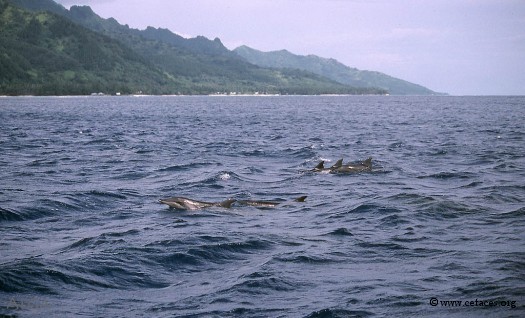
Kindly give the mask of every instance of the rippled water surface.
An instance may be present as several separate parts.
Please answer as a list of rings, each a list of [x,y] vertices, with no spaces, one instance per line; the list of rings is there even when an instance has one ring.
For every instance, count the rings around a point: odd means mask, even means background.
[[[525,309],[525,97],[358,97],[354,96],[284,97],[134,97],[0,98],[0,317],[265,317],[524,317]],[[194,211],[178,211],[158,203],[159,198],[182,196],[216,203],[226,198],[283,201],[276,209],[235,205],[230,209],[215,207]],[[347,162],[360,161],[373,156],[373,172],[348,175],[307,172],[323,159],[328,167],[341,157]],[[309,196],[303,204],[291,200],[302,195]],[[461,301],[461,306],[451,307],[448,301]]]

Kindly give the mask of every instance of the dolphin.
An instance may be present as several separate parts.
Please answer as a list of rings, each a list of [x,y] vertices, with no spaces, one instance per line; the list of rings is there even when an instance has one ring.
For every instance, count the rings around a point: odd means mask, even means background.
[[[334,169],[340,168],[342,165],[343,159],[339,159],[334,165],[329,168],[325,168],[324,165],[324,161],[322,161],[313,169],[310,171],[317,172],[329,172]]]
[[[360,163],[354,164],[349,164],[343,165],[343,159],[338,160],[334,165],[329,168],[324,168],[324,161],[322,161],[314,168],[310,171],[316,172],[327,173],[354,173],[370,171],[372,170],[372,158],[370,157],[364,161]]]
[[[228,199],[224,201],[220,202],[209,202],[199,201],[183,197],[174,197],[170,198],[164,199],[159,200],[159,202],[167,205],[171,208],[182,210],[195,210],[204,208],[213,207],[231,208],[231,205],[237,200],[233,199]]]
[[[264,208],[272,208],[277,206],[283,203],[283,202],[268,201],[256,200],[238,200],[235,202],[242,205],[255,206],[253,207]],[[292,200],[295,202],[304,202],[307,197],[308,196],[302,196]]]
[[[357,164],[353,164],[341,165],[341,166],[334,169],[330,169],[330,173],[355,173],[371,171],[372,169],[372,159],[370,156],[369,158],[362,162]]]

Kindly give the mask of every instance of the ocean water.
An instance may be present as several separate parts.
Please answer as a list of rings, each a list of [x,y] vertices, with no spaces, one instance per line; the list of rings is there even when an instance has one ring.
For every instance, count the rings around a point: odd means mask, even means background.
[[[173,97],[0,97],[0,317],[517,317],[525,316],[525,97],[417,97],[371,96]],[[157,202],[173,195],[218,203],[226,198],[283,201],[274,209],[235,205],[230,209],[216,207],[193,211],[178,211]],[[347,175],[308,172],[323,159],[328,167],[341,157],[347,162],[360,161],[373,156],[373,172]],[[308,196],[303,204],[291,200],[304,194]]]

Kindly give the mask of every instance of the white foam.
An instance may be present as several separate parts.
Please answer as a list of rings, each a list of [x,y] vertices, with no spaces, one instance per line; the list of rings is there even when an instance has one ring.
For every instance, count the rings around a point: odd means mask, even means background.
[[[228,173],[223,173],[218,177],[222,180],[229,180],[231,177],[232,176]]]

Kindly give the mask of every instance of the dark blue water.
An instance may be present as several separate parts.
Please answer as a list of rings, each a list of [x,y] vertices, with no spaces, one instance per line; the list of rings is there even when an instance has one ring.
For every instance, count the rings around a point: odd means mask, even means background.
[[[525,309],[525,97],[325,97],[88,97],[66,98],[0,98],[0,317],[445,317],[523,317]],[[308,194],[306,203],[285,204],[275,209],[235,206],[231,209],[215,208],[196,211],[176,211],[156,202],[162,197],[183,196],[213,202],[229,198],[285,201]],[[329,165],[342,157],[348,162],[362,160],[373,156],[374,172],[349,175],[305,173],[323,159]],[[444,301],[462,301],[454,308]]]

